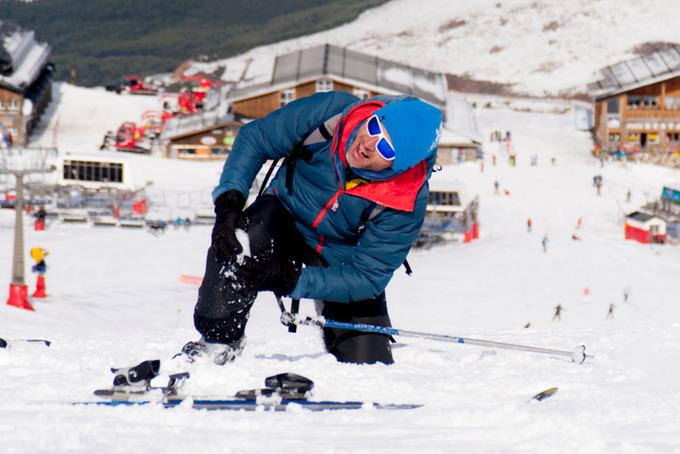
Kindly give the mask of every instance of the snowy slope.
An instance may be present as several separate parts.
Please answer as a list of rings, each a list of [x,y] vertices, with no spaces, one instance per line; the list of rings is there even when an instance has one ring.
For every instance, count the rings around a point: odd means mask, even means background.
[[[477,163],[448,167],[433,178],[463,182],[481,200],[481,239],[475,243],[412,251],[409,258],[415,274],[409,278],[398,270],[387,291],[392,322],[396,327],[569,350],[583,342],[594,357],[582,366],[545,356],[403,338],[394,350],[395,366],[357,366],[338,364],[324,351],[317,331],[304,327],[294,336],[280,326],[273,296],[260,295],[247,328],[248,346],[236,363],[224,367],[194,366],[188,390],[200,394],[231,393],[241,388],[261,386],[264,376],[288,370],[309,376],[317,382],[315,398],[426,404],[422,409],[401,412],[263,413],[197,412],[190,409],[73,407],[66,403],[91,399],[91,390],[111,383],[108,367],[130,365],[147,358],[168,358],[188,340],[197,338],[191,323],[197,288],[179,283],[179,274],[201,275],[211,228],[199,226],[155,237],[146,232],[55,224],[45,232],[26,231],[26,247],[41,246],[48,249],[47,301],[34,301],[38,312],[28,313],[0,304],[0,338],[45,337],[55,341],[50,349],[23,346],[0,352],[0,453],[161,451],[170,453],[199,452],[537,452],[673,452],[680,444],[680,396],[677,381],[680,365],[680,311],[678,307],[680,248],[669,246],[646,246],[622,240],[622,213],[658,196],[662,183],[680,179],[680,172],[654,166],[609,164],[602,168],[589,156],[590,136],[572,129],[572,113],[519,112],[507,109],[477,109],[477,119],[483,138],[496,129],[511,130],[518,155],[518,167],[509,167],[495,144],[485,142],[486,164],[482,174]],[[133,161],[145,169],[159,191],[208,190],[216,182],[218,169],[140,156]],[[0,210],[0,251],[11,251],[13,211]],[[527,404],[529,396],[552,385],[561,388],[556,396],[539,404]],[[596,196],[590,180],[598,172],[604,176],[603,196]],[[0,261],[0,276],[10,276],[10,255],[4,252]],[[72,137],[61,136],[60,142],[84,147],[74,131]],[[579,216],[583,218],[579,242],[570,239]],[[496,179],[511,195],[494,196],[493,184]],[[565,308],[561,321],[550,321],[557,303]],[[542,252],[540,241],[546,231],[550,238],[547,255]],[[117,98],[101,105],[118,115]],[[539,153],[539,167],[529,167],[529,155]],[[616,305],[614,320],[605,319],[610,302]],[[526,233],[526,218],[534,220],[534,233]],[[629,303],[622,302],[624,288],[632,289]],[[634,194],[632,204],[623,203],[628,189]],[[585,286],[592,292],[588,302],[582,297]],[[491,154],[497,153],[498,166],[491,166]],[[162,205],[160,191],[151,200]],[[26,275],[32,291],[34,275]],[[63,104],[58,109],[81,109]]]
[[[680,3],[673,0],[580,0],[572,1],[542,0],[424,0],[420,1],[394,0],[384,5],[367,11],[353,22],[330,30],[268,46],[259,47],[237,57],[207,64],[196,64],[194,70],[213,69],[219,65],[226,65],[225,80],[239,80],[245,69],[245,77],[254,80],[267,80],[271,75],[273,60],[276,55],[315,45],[328,43],[342,46],[426,69],[513,85],[514,90],[535,95],[586,92],[585,86],[600,68],[633,56],[632,49],[640,44],[659,41],[680,42],[676,18],[680,13]]]

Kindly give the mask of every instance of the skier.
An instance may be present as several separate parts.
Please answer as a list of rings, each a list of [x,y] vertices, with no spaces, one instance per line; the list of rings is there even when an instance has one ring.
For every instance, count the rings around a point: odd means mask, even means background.
[[[543,248],[543,252],[547,254],[547,247],[549,240],[547,233],[546,233],[543,238],[541,243]]]
[[[46,271],[46,265],[45,258],[49,253],[44,249],[40,247],[35,247],[30,249],[30,255],[36,263],[32,268],[32,272],[36,273],[40,275],[44,275]]]
[[[530,233],[531,233],[532,229],[532,219],[529,217],[527,220],[527,232]]]
[[[554,308],[555,310],[552,320],[553,321],[557,320],[556,319],[559,321],[561,320],[561,313],[563,309],[560,303]]]
[[[390,326],[384,290],[396,269],[402,264],[423,223],[428,197],[427,181],[434,165],[441,124],[441,111],[416,98],[408,96],[379,96],[362,101],[346,92],[324,92],[294,101],[263,118],[249,123],[241,128],[213,195],[216,217],[203,280],[194,313],[194,324],[202,339],[184,345],[181,355],[190,360],[197,356],[209,356],[217,365],[233,360],[244,347],[244,333],[250,310],[259,291],[272,291],[278,296],[315,300],[322,315],[328,319],[345,322]],[[325,328],[323,334],[326,348],[339,362],[393,364],[389,335]],[[244,210],[247,194],[265,160],[287,158],[271,183],[260,197]]]
[[[499,183],[497,180],[495,180],[494,185],[495,194],[498,195],[499,195],[500,184]]]
[[[616,306],[612,303],[610,303],[607,315],[607,319],[613,319],[614,315],[614,309]]]
[[[627,286],[624,290],[623,295],[624,303],[625,303],[629,300],[630,294],[630,288],[628,287]]]
[[[626,194],[626,203],[630,203],[631,202],[632,194],[630,190],[628,190]]]
[[[538,166],[538,155],[539,154],[535,153],[531,155],[531,166]]]

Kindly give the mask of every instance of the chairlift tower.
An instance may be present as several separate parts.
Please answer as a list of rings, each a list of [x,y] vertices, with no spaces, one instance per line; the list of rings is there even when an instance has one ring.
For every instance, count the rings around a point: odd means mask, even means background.
[[[44,162],[37,168],[23,168],[22,162],[14,163],[7,160],[3,163],[4,168],[0,168],[0,174],[9,174],[15,177],[16,185],[15,189],[16,193],[14,238],[13,255],[12,278],[9,289],[9,296],[7,301],[7,305],[33,311],[35,310],[28,301],[28,291],[24,275],[24,237],[23,226],[24,194],[24,178],[26,175],[39,173],[49,173],[55,170],[54,166],[47,167]],[[15,167],[13,170],[8,167]]]

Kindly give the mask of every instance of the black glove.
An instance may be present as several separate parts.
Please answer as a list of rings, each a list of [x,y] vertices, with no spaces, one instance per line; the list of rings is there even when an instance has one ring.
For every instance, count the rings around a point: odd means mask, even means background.
[[[235,232],[236,224],[241,215],[246,199],[240,191],[236,190],[229,190],[218,197],[215,203],[215,210],[216,218],[211,237],[213,249],[217,258],[224,262],[228,262],[236,255],[242,252],[242,247],[236,238]]]
[[[246,285],[255,291],[267,290],[272,291],[279,296],[287,296],[292,292],[296,285],[302,270],[300,265],[291,261],[283,262],[272,260],[269,255],[261,256],[256,258],[245,257],[243,263],[235,266],[234,273],[236,276],[244,280]]]

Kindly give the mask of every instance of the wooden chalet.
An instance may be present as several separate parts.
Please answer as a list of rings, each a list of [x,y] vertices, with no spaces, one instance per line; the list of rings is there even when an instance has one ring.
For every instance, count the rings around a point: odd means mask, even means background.
[[[444,111],[446,104],[447,84],[443,74],[430,72],[344,48],[327,44],[292,52],[275,58],[271,79],[263,83],[233,87],[227,95],[227,100],[232,104],[234,116],[250,119],[260,118],[292,101],[319,92],[334,91],[346,91],[362,99],[381,94],[397,95],[402,94],[414,95]]]
[[[54,69],[53,64],[49,62],[51,55],[51,48],[47,43],[37,42],[34,31],[24,30],[11,23],[0,20],[0,146],[16,145],[25,146],[32,130],[38,122],[42,113],[51,100],[51,80]]]
[[[453,164],[468,161],[473,161],[483,158],[483,154],[481,141],[475,138],[471,138],[469,134],[463,134],[452,130],[444,126],[441,131],[438,147],[437,158],[437,162],[442,165]]]
[[[652,54],[621,62],[612,66],[608,66],[599,71],[603,78],[588,85],[590,94],[594,99],[594,129],[596,142],[603,151],[633,154],[640,152],[656,155],[680,155],[680,48],[674,45],[670,45]]]

